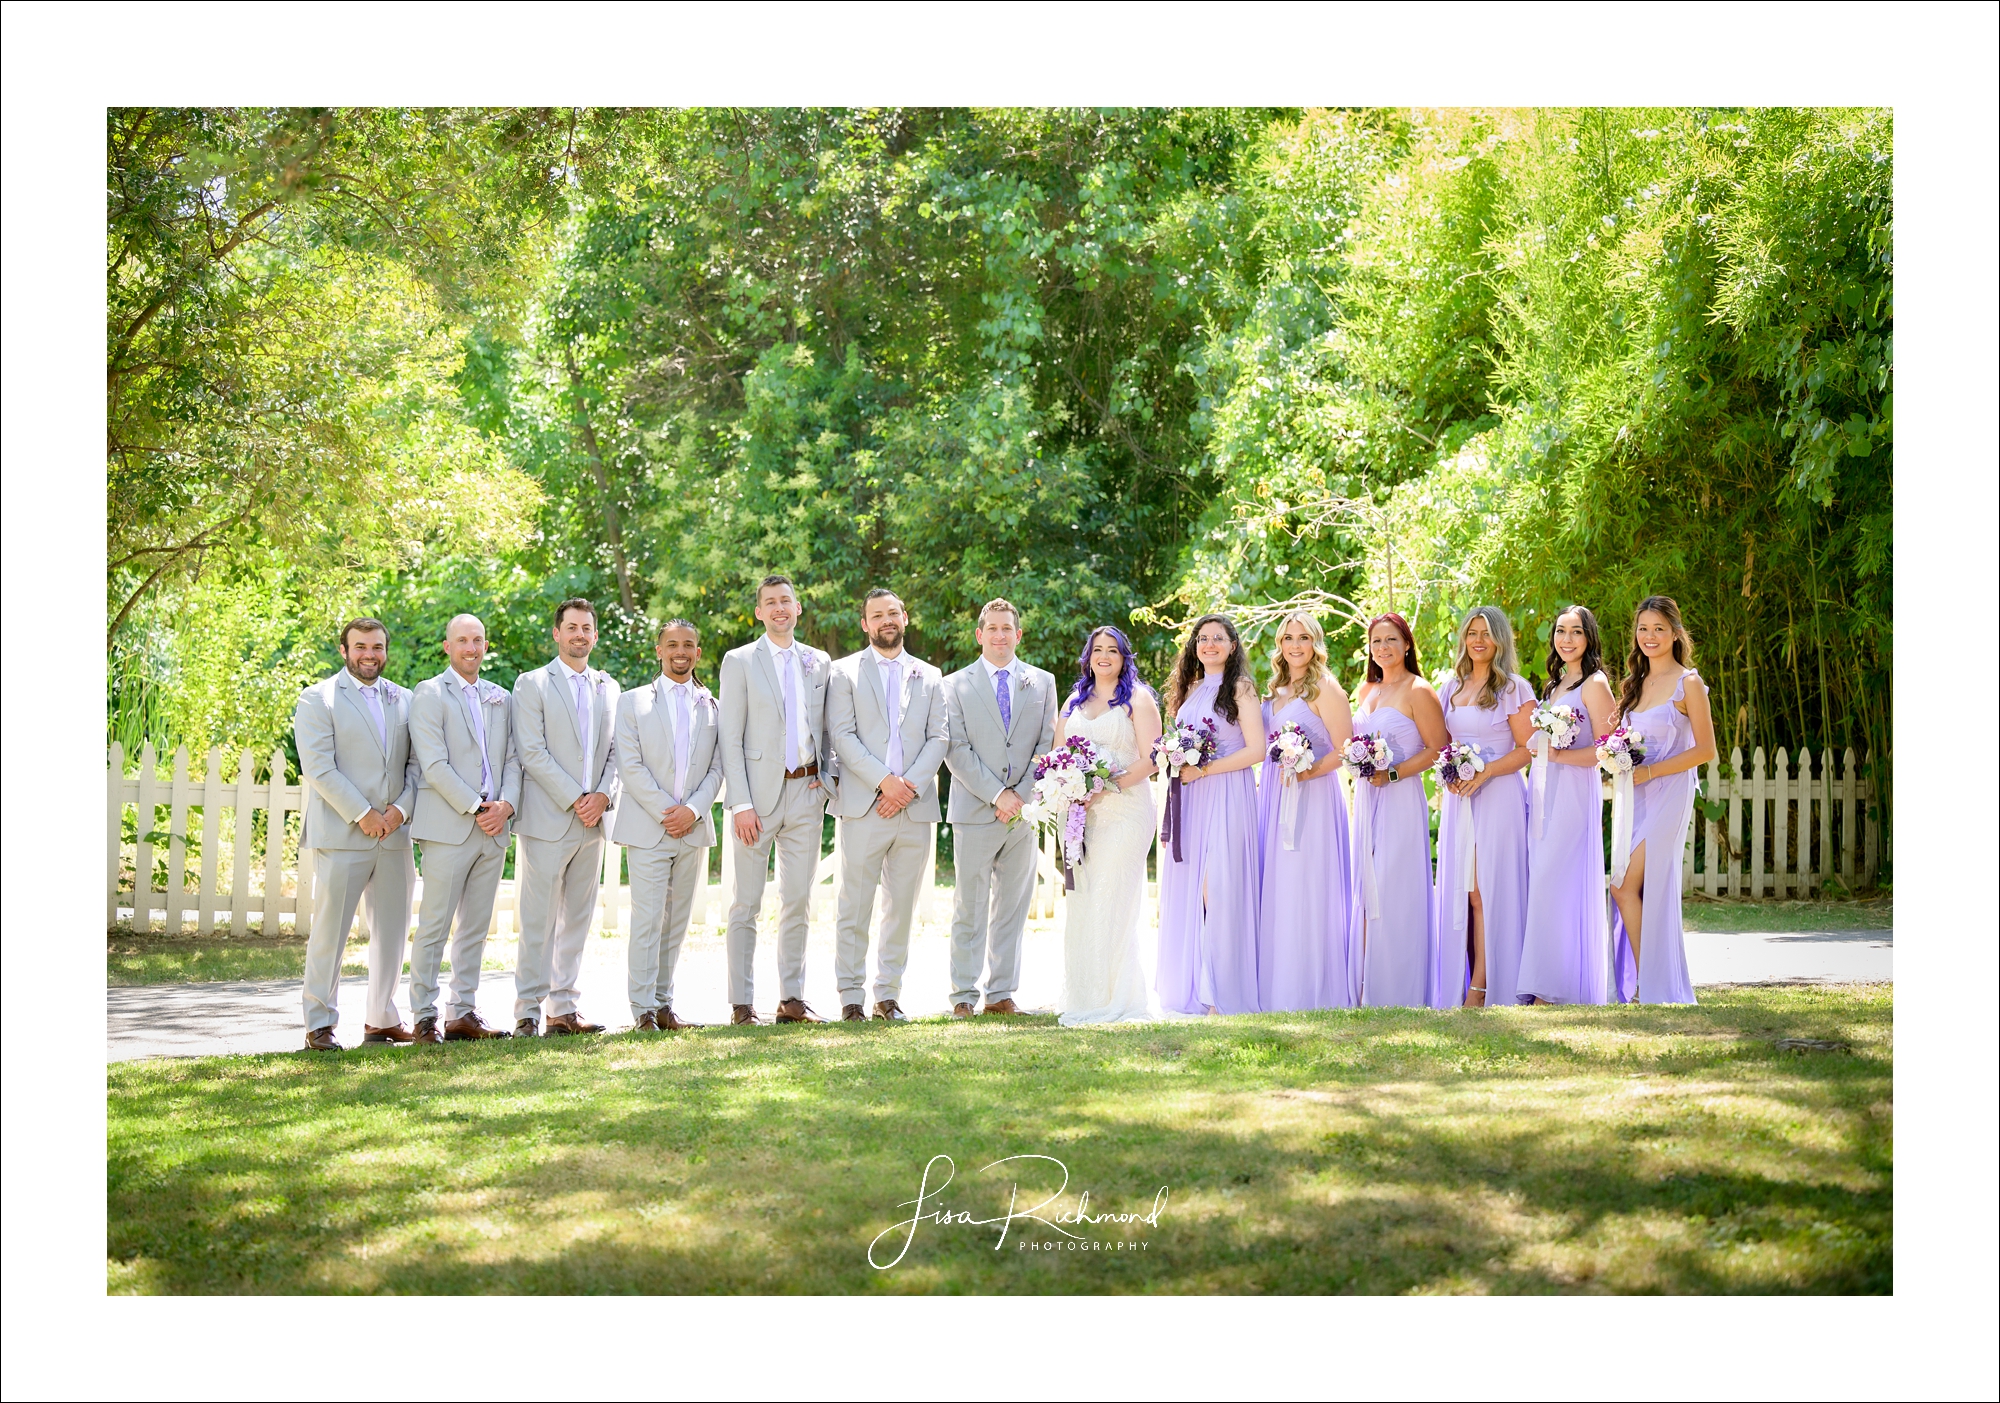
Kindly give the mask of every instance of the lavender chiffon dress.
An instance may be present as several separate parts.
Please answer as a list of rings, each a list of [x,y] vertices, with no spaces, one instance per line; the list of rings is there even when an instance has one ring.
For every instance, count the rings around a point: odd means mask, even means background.
[[[1696,1000],[1687,966],[1682,925],[1682,878],[1683,856],[1696,784],[1696,771],[1691,769],[1635,786],[1630,851],[1646,844],[1642,899],[1642,925],[1639,956],[1635,962],[1621,914],[1613,919],[1613,975],[1618,1001],[1692,1005]],[[1695,672],[1685,672],[1668,702],[1631,713],[1622,723],[1644,736],[1647,765],[1662,762],[1690,749],[1694,743],[1691,721],[1676,709],[1690,680],[1703,685]]]
[[[1256,779],[1251,768],[1184,783],[1181,794],[1182,860],[1176,861],[1168,843],[1159,849],[1159,954],[1155,984],[1163,1008],[1198,1015],[1211,1006],[1221,1013],[1259,1012],[1257,947],[1260,860]],[[1245,748],[1245,731],[1214,710],[1222,676],[1214,673],[1195,686],[1175,713],[1186,725],[1213,716],[1220,760]],[[1259,728],[1260,716],[1241,718]]]
[[[1283,787],[1276,764],[1266,759],[1262,768],[1260,821],[1263,861],[1257,955],[1260,1006],[1267,1011],[1357,1007],[1361,991],[1360,932],[1353,896],[1346,801],[1337,772],[1298,783],[1291,822],[1283,821]],[[1294,698],[1275,711],[1267,701],[1263,709],[1267,737],[1285,722],[1298,722],[1319,761],[1333,753],[1335,742],[1311,705]]]
[[[1606,912],[1602,786],[1596,765],[1559,764],[1551,760],[1537,760],[1530,772],[1528,903],[1517,990],[1524,1002],[1535,997],[1554,1004],[1605,1004],[1607,997],[1610,946]],[[1595,742],[1579,687],[1550,698],[1549,705],[1569,705],[1586,718],[1567,750],[1593,751]]]
[[[1527,1001],[1516,994],[1528,888],[1527,786],[1520,771],[1488,779],[1470,799],[1442,790],[1437,862],[1438,926],[1447,965],[1447,985],[1457,984],[1460,1004],[1470,983],[1471,937],[1470,894],[1475,884],[1482,901],[1485,953],[1485,1003],[1496,1006]],[[1494,708],[1481,707],[1469,695],[1460,703],[1461,678],[1447,681],[1441,695],[1446,727],[1454,743],[1469,746],[1489,763],[1516,749],[1508,718],[1534,700],[1527,681],[1513,677],[1500,689]]]
[[[1354,899],[1363,928],[1364,962],[1362,1005],[1455,1008],[1462,1000],[1463,967],[1449,977],[1438,938],[1433,889],[1427,801],[1421,775],[1407,775],[1397,782],[1377,787],[1364,781],[1355,784],[1353,821],[1350,826]],[[1355,718],[1356,734],[1380,736],[1390,746],[1392,767],[1426,748],[1413,718],[1390,708],[1377,708]]]

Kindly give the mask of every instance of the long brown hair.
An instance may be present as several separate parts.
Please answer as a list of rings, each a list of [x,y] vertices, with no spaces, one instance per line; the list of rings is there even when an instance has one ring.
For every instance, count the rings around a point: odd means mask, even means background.
[[[1331,682],[1323,628],[1313,616],[1303,611],[1295,611],[1280,622],[1272,658],[1272,696],[1280,686],[1295,690],[1296,697],[1310,705],[1317,697],[1322,686]],[[1282,642],[1284,633],[1295,620],[1302,625],[1313,647],[1313,655],[1303,670],[1303,675],[1296,679],[1292,678],[1290,665],[1284,656]]]
[[[1634,612],[1632,641],[1627,660],[1627,674],[1620,690],[1618,713],[1620,719],[1627,717],[1638,704],[1648,677],[1650,661],[1637,642],[1636,633],[1639,616],[1646,612],[1655,612],[1667,621],[1674,634],[1671,650],[1675,663],[1684,668],[1691,668],[1694,650],[1677,604],[1670,596],[1649,595],[1640,602]]]
[[[1593,612],[1582,604],[1572,604],[1558,609],[1551,627],[1551,635],[1546,668],[1548,674],[1544,690],[1544,699],[1554,696],[1562,681],[1566,664],[1554,647],[1553,634],[1564,615],[1573,614],[1577,616],[1579,626],[1585,634],[1586,644],[1578,664],[1579,669],[1578,686],[1603,668],[1601,633]]]
[[[1472,704],[1485,709],[1498,707],[1502,686],[1511,686],[1516,679],[1519,668],[1513,632],[1505,614],[1496,606],[1477,606],[1469,611],[1462,622],[1458,634],[1458,656],[1454,666],[1454,674],[1462,690],[1463,683],[1472,673],[1474,664],[1465,641],[1471,622],[1476,618],[1486,621],[1495,650],[1485,684]],[[1453,702],[1459,705],[1458,692],[1454,691]]]
[[[1376,616],[1370,620],[1364,633],[1364,648],[1368,658],[1364,675],[1367,682],[1378,683],[1383,680],[1383,671],[1373,658],[1371,640],[1374,627],[1378,624],[1386,622],[1394,626],[1401,636],[1406,646],[1405,669],[1413,675],[1420,676],[1420,666],[1413,634],[1408,622],[1398,613],[1388,612]]]
[[[1196,640],[1202,628],[1209,623],[1220,624],[1230,640],[1231,650],[1223,668],[1220,687],[1214,710],[1232,725],[1240,725],[1236,696],[1237,686],[1244,673],[1244,652],[1238,631],[1224,614],[1207,614],[1198,619],[1190,630],[1172,670],[1167,702],[1168,717],[1172,717],[1189,693],[1205,674],[1205,669],[1197,654]]]

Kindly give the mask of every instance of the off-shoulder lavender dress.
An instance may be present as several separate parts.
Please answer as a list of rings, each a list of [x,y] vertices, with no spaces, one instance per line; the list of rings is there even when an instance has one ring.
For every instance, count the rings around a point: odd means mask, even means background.
[[[1350,837],[1354,898],[1363,922],[1364,962],[1362,1001],[1364,1006],[1455,1007],[1462,1001],[1463,966],[1450,978],[1437,939],[1427,804],[1422,775],[1411,774],[1384,786],[1356,782]],[[1355,717],[1356,734],[1379,736],[1389,744],[1393,766],[1426,748],[1413,718],[1385,706]]]
[[[1524,1000],[1536,997],[1555,1004],[1601,1004],[1606,1002],[1610,957],[1602,825],[1603,809],[1601,780],[1596,765],[1559,764],[1552,760],[1537,761],[1530,771],[1528,904],[1517,990]],[[1548,706],[1570,706],[1585,718],[1567,750],[1594,751],[1594,738],[1579,686],[1549,699]]]
[[[1458,966],[1461,1004],[1470,981],[1470,892],[1476,882],[1484,915],[1485,1001],[1489,1006],[1528,1001],[1517,994],[1528,886],[1527,788],[1521,771],[1488,779],[1470,799],[1442,791],[1437,858],[1438,926],[1447,961]],[[1461,679],[1449,678],[1441,693],[1446,727],[1454,742],[1472,747],[1487,763],[1499,759],[1517,747],[1508,718],[1534,700],[1527,681],[1514,677],[1501,688],[1494,708],[1481,707],[1469,696],[1460,699]]]
[[[1687,965],[1683,935],[1681,890],[1683,855],[1696,783],[1696,771],[1691,769],[1635,786],[1631,849],[1646,844],[1642,899],[1642,926],[1639,957],[1635,963],[1622,916],[1613,917],[1613,972],[1618,1001],[1690,1005],[1696,1001]],[[1691,679],[1703,685],[1695,672],[1685,672],[1671,697],[1660,705],[1633,712],[1623,723],[1645,737],[1647,765],[1663,762],[1693,747],[1692,722],[1675,708]]]
[[[1260,1004],[1267,1011],[1357,1007],[1361,990],[1360,932],[1353,899],[1346,799],[1337,772],[1298,783],[1291,824],[1282,822],[1283,788],[1275,762],[1265,759],[1260,787],[1263,866],[1257,950]],[[1263,707],[1266,736],[1273,735],[1284,722],[1298,722],[1319,761],[1333,753],[1335,742],[1310,704],[1295,697],[1274,711],[1269,701]]]
[[[1170,844],[1159,850],[1159,954],[1155,985],[1164,1009],[1196,1015],[1213,1006],[1220,1013],[1259,1012],[1256,942],[1260,875],[1257,786],[1252,768],[1184,783],[1181,794],[1182,860],[1175,861]],[[1214,710],[1222,675],[1212,673],[1193,688],[1177,710],[1177,719],[1187,725],[1214,718],[1219,760],[1245,748],[1245,729]],[[1240,719],[1259,729],[1262,718],[1254,713]]]

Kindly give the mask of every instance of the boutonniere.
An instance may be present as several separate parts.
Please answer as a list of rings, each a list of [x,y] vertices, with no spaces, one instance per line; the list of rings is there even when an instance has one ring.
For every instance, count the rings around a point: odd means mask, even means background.
[[[399,688],[392,682],[386,679],[380,679],[378,684],[384,699],[392,703],[398,700],[401,694]]]
[[[596,676],[594,683],[594,690],[601,695],[606,689],[608,680],[608,675],[600,673]]]
[[[507,700],[508,694],[505,689],[493,682],[482,680],[480,687],[481,702],[486,705],[501,705]]]
[[[818,662],[818,656],[815,650],[807,646],[801,645],[798,649],[801,669],[803,674],[809,677],[816,669]]]

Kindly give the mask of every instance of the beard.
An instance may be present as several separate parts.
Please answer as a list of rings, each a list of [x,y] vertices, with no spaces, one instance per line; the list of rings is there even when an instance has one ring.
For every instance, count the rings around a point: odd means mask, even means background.
[[[881,624],[869,635],[871,644],[879,649],[888,650],[898,647],[902,641],[905,629],[899,624]]]
[[[373,659],[351,660],[348,664],[349,670],[363,682],[371,682],[377,679],[381,673],[384,665],[382,661]]]

